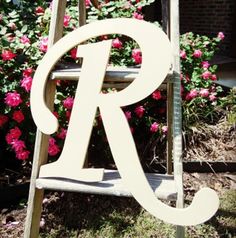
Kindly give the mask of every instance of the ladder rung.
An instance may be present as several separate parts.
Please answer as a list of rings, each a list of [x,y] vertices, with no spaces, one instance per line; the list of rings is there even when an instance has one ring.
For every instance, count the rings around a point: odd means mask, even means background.
[[[114,87],[118,89],[120,89],[124,88],[130,84],[137,76],[139,72],[139,68],[116,67],[114,67],[108,66],[107,69],[104,81],[103,88],[110,88]],[[50,76],[50,79],[55,80],[78,80],[80,76],[81,71],[81,67],[77,66],[75,64],[71,65],[68,65],[60,66],[60,69],[53,70]],[[159,89],[166,89],[166,84],[172,73],[170,72]]]
[[[95,182],[91,183],[81,182],[64,178],[38,178],[36,181],[36,187],[39,189],[43,189],[64,191],[79,192],[83,193],[100,194],[120,196],[128,197],[132,196],[128,189],[125,188],[122,183],[122,180],[117,170],[105,170],[104,175],[104,179],[99,182]],[[166,200],[176,200],[177,196],[177,192],[175,182],[173,176],[153,173],[145,173],[150,185],[158,198]]]

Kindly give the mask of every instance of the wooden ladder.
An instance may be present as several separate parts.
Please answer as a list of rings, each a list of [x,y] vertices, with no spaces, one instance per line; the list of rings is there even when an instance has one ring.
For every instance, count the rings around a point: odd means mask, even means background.
[[[183,208],[183,194],[182,163],[181,156],[182,152],[181,127],[181,110],[180,81],[179,76],[180,72],[179,51],[179,11],[178,0],[168,1],[170,0],[162,0],[162,7],[164,28],[170,37],[172,46],[174,50],[174,58],[171,71],[160,88],[167,89],[168,99],[167,107],[168,121],[168,127],[167,164],[167,175],[151,173],[146,173],[147,180],[158,198],[168,200],[175,200],[178,208]],[[101,194],[121,196],[132,196],[123,184],[118,171],[114,170],[105,170],[103,181],[92,183],[82,183],[73,181],[39,178],[39,172],[41,165],[47,164],[48,156],[48,146],[49,136],[44,134],[37,130],[29,195],[27,215],[24,236],[26,238],[33,238],[38,237],[43,197],[45,189],[56,190],[81,192],[86,193]],[[81,68],[72,66],[73,67],[59,69],[52,71],[46,87],[46,103],[49,108],[53,110],[54,98],[56,89],[55,80],[59,79],[68,80],[78,80]],[[104,87],[114,87],[120,90],[128,85],[138,75],[138,69],[120,68],[108,67],[104,82]],[[66,5],[66,0],[54,0],[53,4],[49,35],[48,49],[62,37],[63,29],[63,21]],[[79,26],[84,25],[86,20],[86,10],[84,1],[79,1]],[[184,237],[184,228],[177,225],[177,237]],[[172,160],[174,165],[174,171],[172,168]]]

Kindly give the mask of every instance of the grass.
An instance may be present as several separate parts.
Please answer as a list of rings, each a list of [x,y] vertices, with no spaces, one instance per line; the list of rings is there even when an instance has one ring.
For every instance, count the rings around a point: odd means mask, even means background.
[[[170,238],[175,237],[175,226],[163,222],[157,219],[141,208],[133,198],[120,198],[97,196],[93,196],[89,199],[85,196],[82,199],[77,197],[80,209],[73,207],[71,212],[68,205],[68,214],[57,221],[56,217],[58,216],[57,211],[54,212],[54,216],[46,218],[46,227],[49,223],[51,227],[47,230],[42,228],[40,238],[57,238],[61,237],[80,238],[147,238]],[[186,238],[231,238],[236,237],[236,190],[227,190],[221,197],[220,209],[212,219],[206,223],[201,225],[188,227],[186,229]],[[70,195],[67,199],[71,200],[74,195]]]

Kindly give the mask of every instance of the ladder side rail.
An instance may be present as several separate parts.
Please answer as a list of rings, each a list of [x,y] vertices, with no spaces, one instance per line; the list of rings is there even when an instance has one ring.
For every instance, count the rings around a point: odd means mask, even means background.
[[[173,61],[173,120],[173,151],[174,173],[174,178],[176,182],[177,193],[177,197],[176,208],[183,208],[184,206],[183,181],[183,175],[182,152],[182,109],[181,102],[182,104],[181,96],[181,92],[180,69],[180,59],[179,55],[180,47],[179,37],[180,39],[179,26],[179,0],[172,0],[170,3],[170,26],[171,42],[174,56]],[[178,225],[176,231],[177,238],[184,237],[184,227]]]
[[[161,0],[162,12],[162,28],[165,33],[169,36],[170,36],[170,1],[168,0]]]
[[[39,172],[40,166],[47,163],[48,157],[48,144],[49,136],[44,134],[37,130],[33,161],[29,194],[28,203],[26,222],[25,223],[24,238],[34,238],[38,237],[39,229],[39,224],[41,215],[43,195],[44,195],[44,190],[40,190],[36,188],[36,180],[38,176]],[[49,33],[48,48],[49,48],[57,41],[62,37],[63,31],[63,22],[66,5],[66,0],[53,0],[52,13]],[[54,99],[56,87],[55,81],[50,80],[47,85],[45,92],[46,98],[46,102],[49,108],[53,109]]]
[[[172,128],[173,108],[173,84],[171,80],[170,79],[167,83],[167,88],[166,86],[167,92],[167,125],[168,129],[167,140],[167,150],[166,167],[166,171],[169,175],[173,173],[172,159],[173,155],[173,135]],[[170,40],[170,1],[168,0],[163,0],[161,1],[162,5],[162,27],[164,32],[165,32],[168,36]]]
[[[86,8],[85,1],[79,1],[78,5],[79,11],[79,27],[80,27],[86,24]]]

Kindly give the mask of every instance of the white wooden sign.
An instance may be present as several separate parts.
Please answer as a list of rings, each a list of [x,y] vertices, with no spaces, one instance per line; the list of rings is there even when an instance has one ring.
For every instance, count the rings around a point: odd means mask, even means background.
[[[82,70],[76,93],[67,135],[61,156],[56,162],[41,166],[39,176],[41,178],[55,177],[71,179],[86,182],[95,182],[103,180],[104,169],[83,168],[96,110],[100,109],[104,126],[113,157],[124,184],[140,204],[153,215],[169,223],[180,225],[194,225],[204,222],[214,215],[218,208],[219,202],[217,194],[212,190],[208,188],[201,189],[195,196],[191,205],[183,209],[170,207],[157,199],[147,180],[140,164],[134,141],[125,116],[121,108],[139,101],[151,94],[164,80],[170,69],[172,56],[170,44],[168,38],[163,31],[152,24],[134,19],[110,19],[95,22],[82,27],[67,35],[51,47],[41,62],[35,74],[31,91],[31,107],[33,118],[39,130],[46,134],[51,134],[57,131],[58,125],[57,119],[47,107],[45,103],[45,86],[50,72],[56,63],[67,51],[93,37],[108,34],[122,34],[133,38],[140,46],[142,53],[142,65],[138,76],[128,87],[121,91],[110,94],[102,94],[101,90],[111,48],[111,40],[91,44],[79,45],[78,50],[79,56],[83,58]]]

